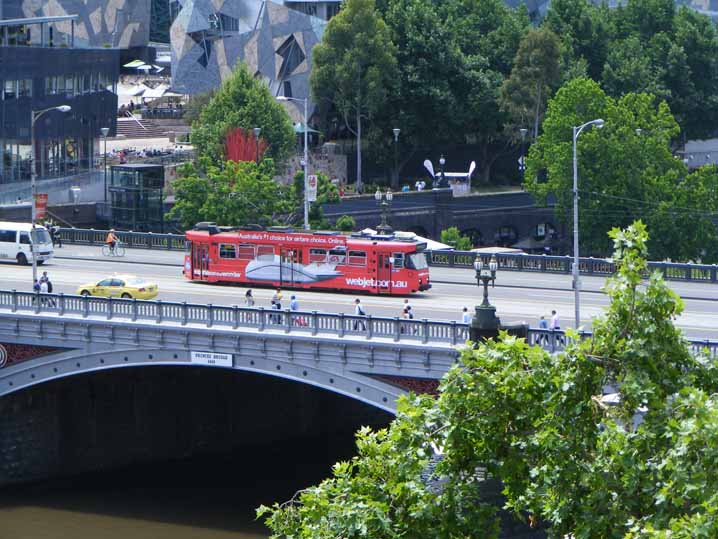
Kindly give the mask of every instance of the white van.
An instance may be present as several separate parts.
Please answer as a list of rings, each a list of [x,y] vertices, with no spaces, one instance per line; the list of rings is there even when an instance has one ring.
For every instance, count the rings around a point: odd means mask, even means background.
[[[13,260],[19,264],[24,265],[32,262],[31,243],[35,243],[35,252],[38,264],[42,264],[53,257],[54,251],[50,235],[44,226],[36,225],[34,231],[31,223],[5,222],[0,221],[0,260]]]

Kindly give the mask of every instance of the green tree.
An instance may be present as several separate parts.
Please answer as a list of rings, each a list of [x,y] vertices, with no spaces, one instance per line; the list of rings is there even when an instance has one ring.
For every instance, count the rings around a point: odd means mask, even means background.
[[[513,124],[518,127],[526,126],[530,120],[533,124],[533,139],[538,137],[540,122],[545,110],[546,103],[560,83],[560,41],[557,35],[547,28],[531,29],[522,40],[515,58],[510,76],[504,83],[501,90],[501,105],[511,114]]]
[[[542,201],[550,194],[556,197],[558,215],[566,222],[572,223],[573,154],[572,147],[572,127],[600,117],[605,120],[605,127],[599,130],[594,128],[583,131],[578,140],[578,170],[580,237],[583,254],[608,254],[606,233],[615,226],[628,226],[633,220],[641,218],[651,222],[659,203],[671,201],[679,179],[687,174],[684,165],[671,154],[670,141],[678,135],[678,127],[665,102],[658,102],[650,94],[628,94],[617,100],[605,94],[598,84],[588,79],[577,79],[564,85],[550,102],[543,125],[543,132],[530,150],[527,162],[526,187]]]
[[[509,115],[500,108],[501,86],[509,75],[521,40],[529,26],[529,20],[525,8],[511,9],[501,0],[458,0],[445,5],[447,24],[453,31],[463,60],[461,69],[452,82],[455,93],[456,108],[448,114],[452,135],[451,143],[476,144],[478,148],[479,181],[485,184],[489,182],[492,168],[498,158],[511,153],[515,135],[504,130]]]
[[[226,162],[222,168],[212,165],[206,157],[203,161],[204,169],[188,163],[181,169],[180,176],[173,184],[175,192],[175,203],[167,217],[171,219],[177,218],[184,228],[189,228],[199,221],[212,221],[220,225],[233,226],[255,223],[268,225],[287,222],[294,208],[293,197],[287,188],[274,181],[274,162],[270,159],[265,159],[258,164],[254,162]]]
[[[601,77],[614,34],[614,24],[612,12],[605,4],[596,5],[589,0],[552,0],[543,25],[552,31],[561,38],[565,54],[564,63],[564,70],[575,72],[575,68],[570,67],[585,62],[586,75],[598,81]]]
[[[471,250],[473,246],[470,238],[466,236],[461,235],[459,229],[456,227],[451,227],[441,231],[440,238],[441,242],[451,246],[460,251],[466,251]]]
[[[185,105],[183,118],[187,123],[191,125],[199,121],[201,113],[204,108],[211,100],[214,94],[214,90],[191,96]]]
[[[198,121],[193,124],[191,141],[200,156],[209,158],[218,166],[225,158],[225,137],[230,130],[237,127],[250,130],[256,127],[261,128],[261,137],[267,140],[269,146],[265,155],[280,163],[286,159],[294,149],[295,141],[295,134],[289,117],[282,105],[276,101],[263,81],[254,78],[249,72],[245,64],[239,62],[230,77],[225,80],[206,105],[203,106]]]
[[[338,15],[332,18],[326,28],[321,42],[313,48],[313,66],[310,78],[312,93],[318,100],[330,102],[342,116],[346,125],[357,136],[357,189],[361,190],[362,177],[361,168],[362,120],[370,120],[386,100],[394,85],[397,77],[395,50],[388,28],[376,10],[374,0],[347,0]]]
[[[353,217],[347,215],[343,215],[338,218],[335,225],[338,230],[345,232],[349,232],[353,231],[356,227],[356,223]]]
[[[498,537],[499,526],[495,507],[481,496],[488,476],[503,483],[506,507],[525,522],[549,525],[549,537],[651,539],[713,537],[718,533],[718,476],[713,471],[718,462],[718,369],[713,361],[691,354],[680,331],[673,326],[673,318],[681,313],[682,303],[655,272],[644,285],[647,251],[645,226],[639,222],[624,231],[612,230],[617,271],[605,287],[612,302],[604,316],[595,321],[593,338],[569,345],[565,352],[554,356],[507,335],[465,350],[441,382],[438,399],[410,395],[399,400],[397,416],[388,429],[372,432],[364,428],[357,434],[357,457],[334,465],[332,477],[299,493],[289,503],[259,508],[275,538],[326,539],[341,537],[397,538],[444,537]],[[606,386],[611,386],[613,406],[603,397]]]

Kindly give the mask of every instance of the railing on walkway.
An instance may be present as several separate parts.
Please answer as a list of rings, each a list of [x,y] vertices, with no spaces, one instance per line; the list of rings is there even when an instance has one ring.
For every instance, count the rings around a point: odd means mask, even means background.
[[[469,326],[461,322],[350,315],[342,313],[337,314],[314,311],[296,311],[204,304],[107,298],[58,294],[43,294],[5,290],[0,292],[0,309],[6,309],[12,312],[49,313],[60,315],[78,315],[84,318],[101,318],[109,320],[146,321],[157,323],[171,322],[183,325],[196,324],[211,328],[253,328],[259,331],[272,330],[309,335],[328,334],[340,337],[349,336],[361,336],[367,339],[378,338],[388,338],[398,342],[462,344],[469,339]],[[571,339],[561,331],[538,329],[529,329],[528,344],[540,346],[552,353],[562,351]],[[718,341],[705,340],[688,340],[692,353],[704,352],[713,359],[718,359]],[[591,337],[591,332],[581,332],[580,338]]]
[[[328,334],[340,337],[349,336],[361,336],[370,339],[378,337],[407,342],[460,344],[468,340],[468,326],[459,322],[433,321],[426,319],[409,320],[396,318],[334,314],[315,311],[294,311],[244,307],[195,304],[179,302],[150,301],[116,298],[105,298],[57,294],[41,294],[13,291],[0,291],[0,309],[6,309],[12,312],[49,313],[60,315],[73,315],[122,321],[147,321],[155,323],[171,322],[183,325],[196,324],[211,328],[253,328],[259,330],[280,330],[286,333],[299,333],[313,335]]]
[[[496,255],[500,270],[527,272],[570,274],[573,261],[571,256],[530,255],[510,253]],[[666,280],[718,283],[718,265],[710,265],[663,262],[648,262],[648,271],[660,270]],[[117,233],[119,237],[128,247],[153,248],[171,250],[184,250],[185,246],[184,234],[161,234],[127,231]],[[464,268],[472,268],[477,253],[461,251],[426,251],[429,266]],[[105,230],[62,228],[60,232],[64,242],[74,244],[99,245],[103,243],[107,234]],[[615,265],[611,259],[580,258],[579,266],[582,275],[609,276],[615,272]],[[489,259],[489,255],[481,255],[486,263]]]

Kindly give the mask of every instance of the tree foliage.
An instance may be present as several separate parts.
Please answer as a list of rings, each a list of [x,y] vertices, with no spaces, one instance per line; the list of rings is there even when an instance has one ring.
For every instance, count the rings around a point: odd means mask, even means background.
[[[249,132],[256,127],[261,128],[261,139],[268,144],[266,155],[279,163],[283,162],[294,149],[295,135],[292,124],[285,110],[271,94],[267,85],[250,74],[245,64],[239,62],[232,74],[211,97],[208,103],[202,107],[198,122],[194,122],[190,140],[196,148],[199,156],[210,158],[217,166],[226,159],[225,148],[226,138],[229,132],[237,127]]]
[[[595,321],[593,338],[569,345],[566,351],[555,356],[507,335],[465,350],[441,382],[438,399],[410,395],[399,400],[397,416],[389,428],[375,432],[363,429],[357,434],[357,457],[334,466],[332,477],[301,492],[285,504],[258,508],[275,537],[313,538],[360,537],[385,538],[466,537],[498,538],[497,508],[483,496],[486,475],[503,482],[506,507],[527,524],[548,526],[549,537],[651,539],[715,537],[718,532],[718,476],[713,472],[718,461],[718,369],[707,357],[693,355],[672,320],[682,312],[682,302],[655,272],[645,284],[647,232],[640,221],[625,230],[612,229],[617,271],[605,287],[611,302],[606,314]],[[611,401],[603,398],[607,390],[614,394]],[[434,471],[437,449],[442,454]]]
[[[346,215],[342,215],[337,219],[336,224],[336,228],[341,231],[346,232],[351,232],[356,228],[356,224],[355,220],[352,216]]]
[[[456,250],[465,251],[471,250],[474,247],[470,238],[462,235],[457,227],[451,227],[441,231],[440,237],[440,241],[455,248]]]
[[[689,174],[683,163],[671,154],[670,141],[678,135],[678,127],[665,102],[659,102],[650,94],[627,94],[617,100],[605,94],[598,84],[588,79],[575,79],[560,89],[549,105],[542,134],[530,149],[527,164],[526,187],[541,200],[553,194],[559,213],[566,223],[572,223],[573,150],[572,145],[572,128],[597,118],[605,119],[604,129],[589,128],[580,134],[577,145],[578,169],[580,244],[585,254],[606,255],[609,247],[604,238],[611,228],[628,226],[635,219],[642,219],[658,232],[650,245],[652,258],[661,258],[670,256],[711,261],[716,259],[715,251],[703,250],[715,242],[716,230],[710,219],[710,213],[718,210],[714,196],[705,196],[699,201],[692,193],[707,193],[715,183],[714,173]],[[701,227],[691,228],[687,222],[692,212],[701,212]],[[687,225],[690,230],[687,243],[682,237]]]
[[[269,225],[286,222],[291,215],[295,205],[290,189],[274,181],[274,162],[270,159],[264,159],[258,164],[253,161],[234,162],[228,160],[221,169],[205,159],[202,168],[191,164],[184,165],[180,171],[180,176],[173,184],[175,192],[175,203],[167,217],[171,219],[177,218],[184,228],[189,228],[198,222],[209,221],[228,226],[236,226],[256,223]]]
[[[313,48],[313,64],[310,80],[312,93],[320,102],[324,101],[332,104],[344,119],[345,123],[357,136],[357,185],[361,186],[361,159],[362,121],[371,119],[385,102],[395,83],[397,75],[396,68],[395,48],[386,24],[376,11],[374,0],[347,0],[339,13],[329,21],[321,42]]]
[[[515,58],[510,77],[504,81],[501,91],[501,105],[511,114],[514,134],[522,127],[533,125],[533,138],[538,137],[540,122],[543,116],[547,102],[560,83],[560,42],[558,36],[546,28],[531,29],[522,40]]]

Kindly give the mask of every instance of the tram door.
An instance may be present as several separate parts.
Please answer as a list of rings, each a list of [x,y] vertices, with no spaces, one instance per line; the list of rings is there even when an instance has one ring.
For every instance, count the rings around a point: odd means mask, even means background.
[[[203,280],[207,278],[208,267],[209,263],[209,245],[202,243],[192,243],[192,279],[198,279]]]
[[[391,293],[391,257],[389,253],[384,254],[378,254],[377,259],[377,291],[380,293]]]
[[[301,274],[296,271],[302,266],[296,267],[302,264],[302,253],[301,249],[289,249],[281,247],[280,281],[281,285],[292,286],[297,282],[296,278]]]

